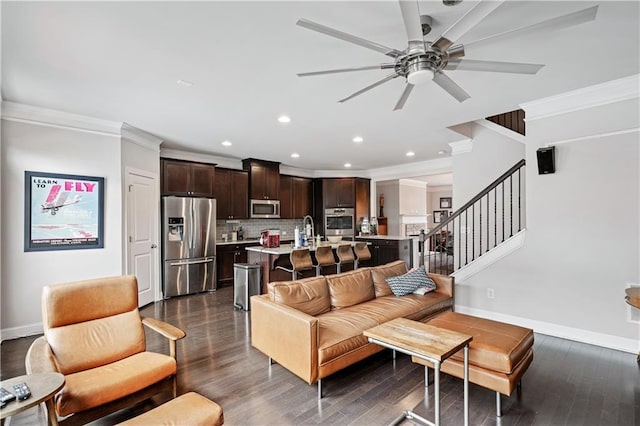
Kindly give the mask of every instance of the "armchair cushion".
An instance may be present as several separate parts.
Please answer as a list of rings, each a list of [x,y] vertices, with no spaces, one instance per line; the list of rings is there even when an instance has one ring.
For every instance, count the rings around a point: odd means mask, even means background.
[[[96,368],[65,375],[65,386],[58,395],[56,401],[56,408],[59,415],[64,416],[99,406],[136,392],[162,380],[176,373],[177,367],[174,359],[165,355],[151,352],[142,352],[102,367]]]

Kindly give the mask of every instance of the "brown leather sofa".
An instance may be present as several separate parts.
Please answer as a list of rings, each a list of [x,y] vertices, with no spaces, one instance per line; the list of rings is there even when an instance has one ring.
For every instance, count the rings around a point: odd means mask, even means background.
[[[273,282],[268,284],[268,294],[251,297],[251,331],[252,345],[278,363],[310,384],[318,382],[318,397],[322,398],[322,379],[383,349],[382,347],[371,343],[361,334],[364,330],[398,317],[402,317],[423,322],[443,312],[452,310],[454,305],[454,277],[435,274],[428,274],[437,286],[436,291],[421,295],[411,294],[399,297],[394,296],[385,278],[401,275],[407,272],[405,261],[396,261],[384,265],[337,274],[284,282]]]
[[[128,407],[155,394],[172,388],[174,398],[176,394],[176,341],[186,336],[183,331],[161,321],[149,318],[141,318],[138,310],[137,283],[135,276],[119,276],[44,287],[42,295],[42,309],[44,336],[35,340],[29,349],[25,361],[27,373],[58,372],[65,376],[65,387],[55,396],[54,405],[61,422],[83,424],[120,409]],[[169,355],[146,351],[145,335],[143,324],[167,338],[169,342]]]

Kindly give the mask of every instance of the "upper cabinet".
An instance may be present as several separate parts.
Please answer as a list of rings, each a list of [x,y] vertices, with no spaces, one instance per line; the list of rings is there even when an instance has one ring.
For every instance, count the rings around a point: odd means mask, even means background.
[[[280,190],[279,194],[280,200],[280,217],[283,219],[299,219],[312,214],[312,180],[307,178],[283,175],[280,175]]]
[[[323,191],[322,189],[323,204],[324,208],[332,208],[345,207],[354,208],[356,199],[355,194],[355,178],[327,178],[322,180]]]
[[[249,199],[259,199],[278,200],[280,187],[279,163],[261,160],[251,159],[246,159],[242,161],[243,169],[249,173]]]
[[[194,196],[207,197],[214,197],[215,171],[215,164],[209,164],[169,159],[161,159],[162,188],[161,189],[162,195]]]
[[[240,170],[216,168],[215,191],[216,204],[217,215],[217,219],[244,219],[248,218],[248,172]]]

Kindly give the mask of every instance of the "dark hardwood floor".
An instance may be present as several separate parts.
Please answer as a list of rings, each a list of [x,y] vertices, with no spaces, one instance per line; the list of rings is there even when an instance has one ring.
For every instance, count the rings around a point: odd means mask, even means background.
[[[309,385],[277,364],[268,367],[268,358],[250,345],[249,313],[232,309],[232,288],[223,288],[214,293],[181,297],[153,304],[142,309],[143,315],[165,320],[185,330],[188,336],[178,344],[179,374],[179,392],[196,391],[220,404],[224,411],[225,423],[229,425],[288,425],[311,424],[336,425],[386,425],[404,410],[410,409],[427,418],[433,417],[433,385],[429,389],[426,403],[423,384],[424,370],[400,353],[394,362],[389,351],[384,351],[323,380],[325,397],[318,402],[316,385]],[[470,424],[479,425],[640,425],[640,369],[636,361],[636,355],[536,334],[533,363],[524,377],[522,396],[502,397],[503,418],[495,418],[495,393],[470,384]],[[441,382],[442,423],[448,425],[463,424],[462,381],[443,374]],[[34,337],[2,342],[0,370],[2,379],[24,374],[24,356]],[[114,424],[166,401],[169,395],[160,395],[150,401],[100,420],[97,425]],[[37,407],[13,417],[11,425],[36,425],[43,418]],[[152,332],[147,331],[148,349],[168,353],[168,344]]]

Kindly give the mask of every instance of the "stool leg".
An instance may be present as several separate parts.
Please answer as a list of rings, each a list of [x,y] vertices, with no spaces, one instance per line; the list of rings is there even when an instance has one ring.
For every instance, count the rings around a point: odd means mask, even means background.
[[[496,415],[497,417],[501,417],[501,400],[500,393],[498,392],[496,392]]]

